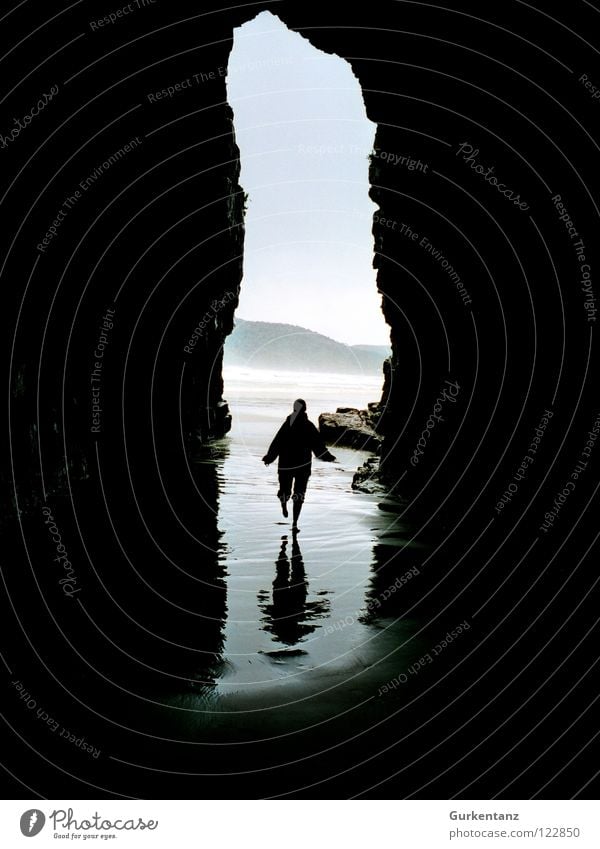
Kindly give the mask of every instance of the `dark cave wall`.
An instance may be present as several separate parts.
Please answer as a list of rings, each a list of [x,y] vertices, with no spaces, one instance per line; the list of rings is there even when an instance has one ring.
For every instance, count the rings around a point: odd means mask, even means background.
[[[540,139],[527,121],[536,119],[539,105],[525,85],[516,86],[511,67],[511,37],[502,31],[504,10],[497,9],[491,17],[499,22],[493,33],[500,61],[481,53],[481,29],[474,23],[479,9],[475,2],[448,7],[448,13],[432,16],[426,5],[393,3],[349,5],[287,2],[264,5],[319,49],[347,58],[361,86],[368,118],[377,125],[375,151],[370,167],[371,199],[379,206],[373,222],[374,260],[384,316],[390,326],[392,355],[386,379],[386,406],[380,427],[384,435],[382,470],[403,494],[418,493],[433,469],[441,471],[449,481],[461,476],[478,446],[486,446],[495,457],[497,434],[531,426],[549,401],[561,354],[556,341],[564,332],[557,319],[539,321],[531,333],[532,299],[546,297],[547,258],[531,248],[528,214],[488,187],[457,154],[460,143],[471,142],[483,158],[532,205],[541,189],[525,159],[539,157]],[[559,71],[539,55],[520,55],[520,72],[536,75],[543,60],[548,81],[558,81]],[[543,352],[545,368],[536,373],[534,390],[530,384],[530,365]],[[537,28],[535,14],[522,11],[523,33]],[[435,439],[422,435],[436,410]],[[434,480],[422,500],[436,498]],[[521,158],[509,148],[518,136]],[[484,426],[493,416],[496,437]],[[485,90],[472,81],[486,79]],[[421,163],[409,169],[408,158]],[[543,212],[535,211],[544,226]],[[426,438],[426,450],[417,453]]]
[[[53,1],[14,6],[8,47],[33,32],[28,55],[56,56],[24,83],[13,113],[37,99],[41,72],[63,87],[48,113],[3,153],[8,181],[31,158],[8,198],[7,242],[20,227],[4,270],[3,306],[18,330],[0,336],[12,364],[10,445],[24,529],[14,520],[5,539],[6,579],[19,620],[9,658],[15,676],[34,685],[45,706],[110,752],[169,770],[182,767],[181,793],[206,797],[189,776],[205,770],[194,746],[175,760],[170,740],[154,752],[112,723],[97,741],[86,696],[107,715],[145,725],[138,700],[115,692],[112,682],[141,695],[182,691],[181,682],[166,683],[160,669],[212,685],[223,648],[228,582],[217,550],[227,540],[218,525],[219,470],[214,463],[228,448],[209,444],[228,424],[222,407],[221,346],[232,325],[243,260],[243,198],[224,77],[234,28],[267,7],[322,49],[348,58],[362,86],[368,115],[377,125],[377,150],[421,159],[428,171],[412,170],[379,155],[371,162],[371,196],[380,209],[373,223],[378,281],[394,347],[384,421],[384,469],[407,505],[392,539],[381,537],[374,549],[369,605],[416,565],[420,577],[391,598],[378,614],[401,617],[475,616],[476,662],[432,699],[433,711],[465,694],[478,720],[450,744],[450,754],[470,751],[474,739],[492,742],[451,781],[495,774],[488,765],[505,754],[485,716],[491,678],[501,698],[494,707],[512,717],[519,658],[550,657],[530,675],[533,688],[557,671],[552,640],[588,640],[597,615],[588,599],[596,576],[578,565],[596,543],[591,466],[553,532],[532,549],[536,527],[571,474],[597,411],[597,378],[572,248],[547,191],[561,191],[591,247],[597,218],[567,159],[575,161],[595,199],[599,176],[592,155],[549,96],[573,99],[573,110],[591,130],[590,94],[552,61],[555,55],[588,72],[595,58],[557,28],[540,26],[540,14],[526,7],[465,1],[448,6],[383,0],[375,4],[275,2],[224,10],[216,4],[171,0],[91,36],[88,19],[116,8],[113,0],[69,6]],[[138,135],[143,141],[123,163],[110,168],[78,202],[43,256],[35,248],[66,197],[107,155]],[[549,244],[551,259],[530,219],[497,195],[456,156],[457,144],[469,141],[531,205],[531,216]],[[359,754],[388,750],[387,763],[355,780],[345,755],[340,766],[350,777],[345,797],[402,771],[401,748],[388,746],[392,714],[373,740],[363,737]],[[531,478],[519,483],[519,500],[497,516],[493,507],[519,465],[545,407],[555,405]],[[46,500],[74,566],[85,609],[66,597],[57,582],[56,549],[39,507]],[[102,319],[109,307],[116,311],[102,365],[100,430],[92,433],[90,377]],[[56,787],[57,771],[36,756],[48,746],[48,728],[35,722],[31,766],[40,787]],[[540,687],[510,732],[518,745],[537,723],[548,691]],[[447,379],[460,393],[445,400],[423,456],[412,466],[413,454]],[[456,269],[471,299],[465,303],[439,261],[421,243],[424,236]],[[294,762],[290,777],[250,787],[269,796],[300,785]],[[22,52],[15,50],[3,60],[7,88],[23,76]],[[37,648],[70,674],[50,681],[32,650]],[[148,96],[202,73],[201,81],[152,102]],[[529,734],[537,773],[546,787],[544,751]],[[70,678],[85,701],[75,712],[62,687]],[[586,651],[576,651],[572,676],[586,675]],[[141,773],[124,769],[120,790],[127,793]],[[326,751],[320,775],[329,780],[337,768]],[[424,769],[441,776],[450,760],[441,757]],[[99,665],[93,671],[72,648],[80,645]],[[516,71],[544,82],[548,97]],[[68,7],[66,14],[35,34],[51,15]],[[126,663],[121,648],[152,667]],[[456,701],[457,728],[464,729],[464,707]],[[92,762],[80,775],[99,782]],[[407,784],[387,784],[402,799]],[[537,165],[548,187],[529,169],[528,160]],[[12,492],[9,463],[0,472]],[[483,785],[483,799],[503,791]],[[16,728],[22,723],[22,705],[15,706]],[[65,799],[78,791],[67,781]],[[439,740],[448,738],[444,715]],[[568,712],[556,722],[570,728]]]
[[[65,492],[69,477],[84,480],[96,466],[97,446],[121,469],[131,469],[133,479],[148,478],[149,491],[160,491],[160,474],[187,475],[180,448],[182,440],[187,452],[228,430],[229,418],[222,392],[222,345],[231,330],[243,271],[243,190],[225,76],[235,28],[265,9],[273,10],[290,28],[298,30],[318,48],[348,58],[363,89],[368,117],[378,124],[377,146],[386,151],[413,152],[425,159],[437,143],[420,136],[416,147],[396,125],[422,121],[423,115],[408,114],[406,103],[381,92],[401,90],[407,84],[404,68],[373,61],[384,47],[373,11],[344,9],[342,27],[336,7],[291,3],[263,4],[207,14],[186,24],[172,25],[173,11],[153,9],[155,25],[163,15],[165,30],[144,40],[143,48],[149,55],[142,75],[136,53],[120,50],[118,63],[103,61],[90,68],[69,94],[85,103],[89,90],[115,88],[100,114],[91,109],[73,117],[73,105],[63,110],[74,138],[97,135],[61,176],[60,185],[46,193],[27,224],[26,237],[35,244],[54,216],[69,184],[74,186],[110,152],[134,136],[144,141],[124,166],[113,166],[94,187],[93,205],[80,201],[68,220],[69,229],[41,258],[29,294],[37,302],[36,333],[41,337],[45,318],[49,315],[40,381],[40,403],[36,406],[38,351],[32,352],[24,338],[17,345],[18,378],[13,399],[15,419],[31,423],[22,433],[17,480],[26,480],[21,496],[26,499],[33,479],[40,490],[38,424],[46,492]],[[396,233],[374,223],[375,257],[385,317],[390,325],[393,353],[389,398],[382,426],[386,434],[385,453],[392,473],[407,447],[395,443],[420,384],[437,385],[441,372],[438,318],[431,314],[431,303],[404,269],[405,246]],[[402,221],[406,216],[406,188],[422,191],[424,180],[374,160],[371,166],[372,196],[386,219]],[[99,430],[92,432],[90,380],[101,321],[108,308],[116,310],[103,365]],[[65,75],[89,63],[82,57],[65,57]],[[49,142],[48,159],[65,160],[60,142]],[[51,310],[48,281],[60,280],[60,293]],[[167,472],[157,473],[147,458],[164,457]],[[185,81],[192,83],[167,97],[162,92]],[[427,350],[416,350],[415,337],[427,340]],[[393,56],[397,45],[391,34],[387,48]],[[103,50],[110,46],[111,30],[104,34]],[[40,178],[51,165],[40,163]],[[74,321],[68,339],[64,328]],[[121,43],[115,30],[115,49]]]
[[[66,495],[69,485],[95,475],[98,452],[121,474],[114,497],[128,492],[127,473],[148,482],[148,492],[161,492],[160,476],[178,478],[188,473],[181,451],[183,441],[186,452],[229,429],[228,412],[222,401],[222,342],[232,329],[243,266],[243,193],[238,180],[240,168],[223,73],[232,45],[232,23],[222,18],[172,27],[173,9],[155,9],[158,34],[145,37],[135,50],[122,50],[123,33],[107,30],[100,45],[104,59],[90,65],[90,55],[63,55],[56,77],[65,79],[76,68],[91,66],[56,104],[55,120],[66,124],[62,136],[31,138],[32,152],[42,141],[42,149],[29,168],[32,185],[48,185],[26,219],[6,268],[7,275],[24,283],[7,294],[15,315],[21,310],[13,355],[12,410],[16,492],[22,509],[55,494]],[[134,138],[141,140],[136,151],[111,167],[72,206],[45,253],[34,251],[67,197],[110,154]],[[98,404],[102,412],[94,419],[91,379],[98,358],[95,353],[108,309],[114,311],[101,363]],[[192,83],[169,97],[160,93],[186,80]],[[79,9],[81,28],[87,28],[89,12]],[[89,96],[94,91],[109,92],[96,104]],[[5,470],[6,491],[12,492],[11,471]],[[57,179],[48,181],[58,162],[62,166]],[[109,61],[112,40],[119,61]],[[33,258],[38,263],[26,289]],[[69,161],[70,147],[80,148],[76,157]],[[160,471],[150,458],[163,457]]]
[[[98,447],[118,467],[150,479],[149,491],[160,491],[161,483],[148,458],[162,457],[174,481],[188,473],[180,445],[189,449],[227,431],[228,417],[222,402],[221,347],[231,329],[243,267],[243,196],[225,74],[235,28],[267,8],[321,49],[348,59],[362,87],[368,117],[377,124],[376,150],[386,154],[416,157],[428,166],[424,174],[377,155],[371,162],[371,197],[380,209],[374,220],[375,264],[393,351],[384,419],[384,465],[393,479],[403,472],[446,379],[461,387],[457,401],[447,401],[440,437],[428,447],[427,463],[434,468],[456,436],[455,456],[469,456],[477,422],[489,417],[502,386],[515,398],[524,397],[533,341],[525,332],[532,312],[513,251],[527,254],[526,235],[515,223],[515,209],[493,197],[489,211],[478,203],[483,191],[454,150],[466,138],[481,146],[486,158],[504,169],[526,198],[538,191],[533,176],[498,139],[505,131],[507,111],[471,85],[468,98],[461,77],[475,80],[480,65],[497,94],[509,96],[509,73],[478,54],[479,34],[464,27],[464,18],[450,14],[430,19],[426,8],[393,3],[365,7],[290,2],[263,3],[226,10],[202,3],[202,16],[173,25],[190,10],[184,3],[152,8],[154,32],[147,36],[140,18],[140,40],[124,51],[122,33],[108,29],[102,36],[102,60],[91,64],[83,39],[61,57],[65,79],[77,68],[88,68],[57,103],[53,121],[68,121],[69,134],[46,139],[43,156],[31,166],[31,179],[42,186],[80,138],[88,141],[34,207],[6,269],[20,280],[32,265],[31,245],[36,245],[65,197],[65,186],[75,186],[111,151],[136,135],[144,141],[126,163],[110,169],[77,207],[56,242],[40,260],[27,295],[29,335],[18,337],[15,349],[14,419],[28,424],[19,431],[17,482],[39,481],[38,425],[48,491],[64,490],[66,471],[83,479],[95,466]],[[101,432],[91,433],[90,374],[101,318],[110,305],[117,311],[103,370]],[[556,369],[558,327],[538,325],[537,345],[547,349],[547,369],[537,382],[540,404]],[[425,236],[457,271],[470,297],[467,305],[441,266],[420,244]],[[28,339],[41,338],[48,319],[38,401],[39,348],[32,349]],[[413,467],[403,486],[418,486],[423,464]],[[193,82],[170,97],[156,94],[185,80]],[[500,297],[511,300],[510,328],[499,307]],[[544,277],[529,271],[532,290],[544,286]],[[507,360],[506,333],[520,341]],[[501,403],[497,414],[509,423],[510,407]],[[487,376],[471,398],[475,374]],[[465,408],[477,413],[461,426]],[[97,102],[89,99],[95,91],[107,92]],[[110,61],[111,39],[119,61]],[[407,238],[403,224],[419,237]],[[85,28],[87,11],[78,10]],[[57,280],[61,290],[52,302]],[[450,475],[461,468],[445,466]],[[527,102],[514,104],[527,112]]]

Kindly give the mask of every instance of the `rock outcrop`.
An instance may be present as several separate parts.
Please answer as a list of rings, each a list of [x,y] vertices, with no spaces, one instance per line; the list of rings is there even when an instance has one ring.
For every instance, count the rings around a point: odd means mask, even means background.
[[[381,494],[385,492],[385,487],[381,480],[380,471],[380,459],[377,455],[367,459],[363,465],[358,468],[353,477],[352,484],[353,489],[370,494]]]
[[[338,407],[335,413],[323,413],[319,415],[318,423],[320,432],[327,444],[361,450],[377,452],[381,446],[382,439],[376,431],[373,425],[373,415],[370,411],[347,407]]]

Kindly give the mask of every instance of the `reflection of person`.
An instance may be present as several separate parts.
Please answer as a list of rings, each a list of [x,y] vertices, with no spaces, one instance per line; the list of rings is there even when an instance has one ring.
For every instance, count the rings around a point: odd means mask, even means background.
[[[293,530],[298,531],[297,523],[302,507],[311,470],[312,454],[325,461],[333,462],[336,458],[329,452],[317,428],[308,418],[306,411],[306,402],[298,398],[294,403],[293,411],[286,419],[275,436],[266,454],[262,459],[267,466],[279,457],[278,469],[279,481],[278,497],[281,502],[284,517],[288,517],[287,502],[292,496],[293,502]]]
[[[273,584],[272,604],[265,604],[267,593],[261,594],[263,601],[261,607],[266,615],[264,628],[273,634],[278,641],[286,645],[293,645],[315,630],[316,625],[308,624],[308,621],[325,616],[330,605],[323,599],[307,603],[308,585],[303,559],[296,537],[293,538],[291,556],[287,553],[288,537],[283,535],[281,548],[276,563],[276,574]]]

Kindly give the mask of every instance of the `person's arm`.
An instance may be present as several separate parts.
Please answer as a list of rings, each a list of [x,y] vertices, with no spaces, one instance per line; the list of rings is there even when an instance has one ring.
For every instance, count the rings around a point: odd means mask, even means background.
[[[279,456],[280,450],[281,436],[285,423],[285,421],[276,434],[270,445],[268,451],[262,459],[266,466],[270,464]]]
[[[311,447],[313,452],[318,459],[329,462],[334,462],[337,458],[332,454],[330,453],[320,433],[314,424],[312,426],[312,440]]]

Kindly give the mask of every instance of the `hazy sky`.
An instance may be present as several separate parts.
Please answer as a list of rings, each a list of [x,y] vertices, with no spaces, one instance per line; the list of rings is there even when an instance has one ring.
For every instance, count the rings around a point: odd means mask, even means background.
[[[236,31],[227,77],[228,99],[234,111],[236,137],[241,153],[241,184],[249,196],[246,224],[244,271],[238,316],[247,319],[290,323],[303,326],[347,343],[389,344],[389,330],[382,316],[372,263],[373,253],[371,221],[375,206],[368,196],[368,155],[373,147],[375,125],[367,119],[358,81],[346,60],[319,51],[300,35],[292,32],[274,15],[265,11]]]

